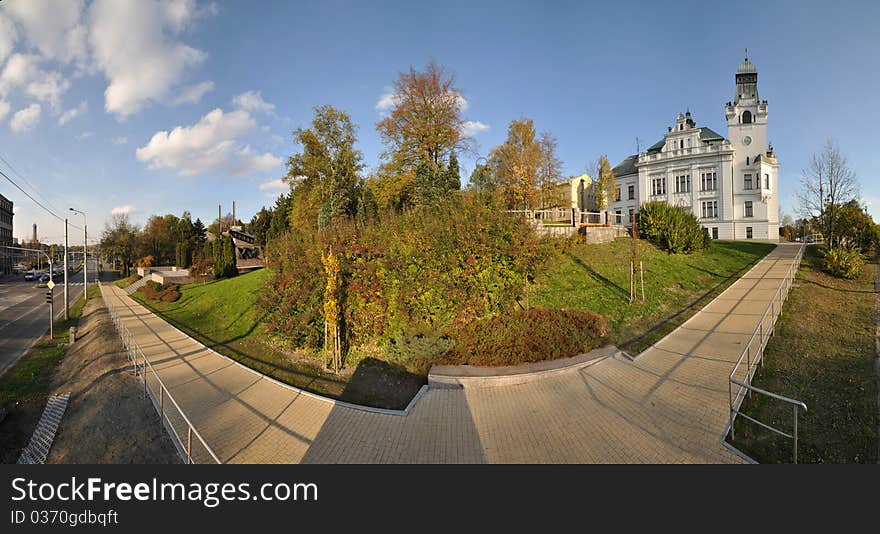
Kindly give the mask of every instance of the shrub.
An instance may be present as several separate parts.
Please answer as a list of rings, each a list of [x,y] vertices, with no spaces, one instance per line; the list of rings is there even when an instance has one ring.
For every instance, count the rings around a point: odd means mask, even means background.
[[[858,250],[842,247],[834,247],[826,252],[824,258],[824,268],[827,272],[836,277],[850,279],[854,279],[861,275],[864,264],[862,257]]]
[[[514,310],[541,262],[552,252],[552,246],[541,241],[522,219],[484,205],[474,198],[455,196],[434,206],[398,213],[384,213],[380,220],[366,224],[338,221],[320,233],[295,228],[270,243],[268,254],[273,258],[274,280],[267,287],[261,301],[272,333],[291,340],[294,345],[317,348],[323,345],[323,289],[326,278],[321,263],[321,253],[331,247],[339,255],[343,285],[340,301],[347,346],[357,346],[369,343],[384,345],[392,340],[425,332],[442,332],[454,322],[465,323]]]
[[[641,236],[671,253],[677,254],[682,253],[687,254],[707,248],[711,240],[706,229],[701,226],[694,215],[680,206],[674,206],[662,201],[652,201],[643,205],[640,210],[638,223]]]
[[[168,302],[172,302],[176,301],[180,298],[179,285],[177,284],[170,284],[163,286],[163,285],[151,280],[137,290],[139,293],[143,294],[145,298],[155,301]]]
[[[595,312],[559,309],[533,308],[500,315],[469,324],[464,324],[457,327],[451,335],[457,343],[444,360],[448,363],[489,366],[511,365],[570,357],[598,348],[606,343],[609,329],[606,320]]]
[[[152,255],[148,255],[137,260],[137,266],[140,267],[152,267],[154,261],[154,257]]]
[[[421,363],[429,364],[443,359],[454,347],[455,341],[449,337],[435,333],[417,334],[406,335],[399,333],[389,341],[386,347],[386,357],[391,361],[406,365],[415,363],[415,367],[422,367]]]

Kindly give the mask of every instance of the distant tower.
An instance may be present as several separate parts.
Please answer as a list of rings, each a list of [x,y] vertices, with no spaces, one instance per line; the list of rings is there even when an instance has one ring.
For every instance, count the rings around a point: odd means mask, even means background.
[[[37,225],[38,224],[34,223],[32,229],[32,240],[33,244],[38,242],[37,233]]]
[[[735,76],[736,91],[733,102],[728,102],[724,108],[728,129],[728,138],[734,151],[733,166],[733,194],[731,198],[733,205],[735,238],[776,239],[775,229],[778,223],[778,175],[779,165],[776,155],[767,141],[768,101],[759,99],[757,67],[749,60],[747,49],[746,56],[738,66]],[[748,228],[753,229],[750,237]],[[763,230],[765,224],[769,231]]]

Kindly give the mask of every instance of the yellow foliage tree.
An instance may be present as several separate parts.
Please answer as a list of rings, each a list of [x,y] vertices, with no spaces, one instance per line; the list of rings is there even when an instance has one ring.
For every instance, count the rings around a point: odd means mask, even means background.
[[[325,354],[324,360],[325,366],[328,356],[334,372],[338,373],[342,365],[342,353],[341,334],[339,326],[340,313],[339,302],[340,276],[340,268],[338,260],[331,248],[327,254],[322,254],[322,261],[327,278],[327,282],[325,288],[323,309],[325,318],[324,340]]]

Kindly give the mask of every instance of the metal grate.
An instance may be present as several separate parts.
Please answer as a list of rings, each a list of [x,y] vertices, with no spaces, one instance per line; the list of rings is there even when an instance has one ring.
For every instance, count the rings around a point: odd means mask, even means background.
[[[45,409],[28,445],[22,451],[17,464],[44,464],[54,440],[56,432],[67,407],[70,393],[54,395],[49,398]]]

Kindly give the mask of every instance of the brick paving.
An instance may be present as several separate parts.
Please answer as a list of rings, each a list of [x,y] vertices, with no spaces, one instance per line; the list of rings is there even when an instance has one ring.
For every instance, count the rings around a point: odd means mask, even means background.
[[[180,332],[125,295],[123,290],[113,285],[104,286],[106,304],[117,312],[180,406],[222,461],[234,463],[633,463],[740,463],[745,461],[720,443],[728,423],[728,375],[797,254],[798,246],[781,244],[690,320],[631,361],[622,356],[607,357],[591,365],[516,385],[458,389],[428,388],[405,415],[369,411],[283,386],[219,355]]]

